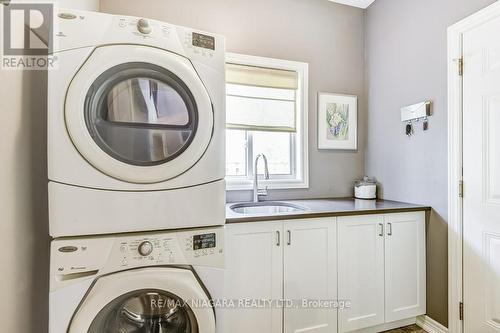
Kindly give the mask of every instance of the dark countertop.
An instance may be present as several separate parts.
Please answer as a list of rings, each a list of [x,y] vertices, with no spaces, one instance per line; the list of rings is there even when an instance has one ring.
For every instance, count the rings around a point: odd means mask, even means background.
[[[228,203],[226,206],[226,223],[236,223],[255,222],[313,218],[358,215],[380,214],[419,211],[430,211],[431,207],[412,204],[386,200],[362,200],[351,198],[341,198],[337,199],[316,199],[288,200],[278,201],[300,206],[308,209],[305,211],[287,213],[281,213],[269,215],[244,215],[233,212],[230,207],[236,203]]]

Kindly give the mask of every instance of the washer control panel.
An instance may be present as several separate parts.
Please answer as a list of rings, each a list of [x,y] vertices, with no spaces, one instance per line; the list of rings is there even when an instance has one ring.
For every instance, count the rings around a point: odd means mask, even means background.
[[[224,227],[165,232],[160,233],[156,232],[113,236],[66,239],[57,239],[52,242],[51,259],[51,273],[60,275],[87,272],[92,271],[109,272],[137,267],[161,265],[195,265],[217,267],[224,268]]]
[[[216,229],[206,230],[198,231],[182,231],[174,233],[156,234],[147,234],[143,236],[134,238],[134,236],[119,238],[120,258],[119,262],[121,266],[130,266],[167,263],[168,264],[192,264],[192,260],[196,263],[209,263],[214,261],[213,258],[223,254],[223,249],[222,245],[223,239],[221,231]]]

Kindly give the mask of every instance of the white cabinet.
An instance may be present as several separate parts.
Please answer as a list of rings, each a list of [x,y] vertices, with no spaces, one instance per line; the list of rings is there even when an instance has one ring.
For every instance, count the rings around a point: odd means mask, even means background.
[[[226,291],[225,298],[229,300],[281,300],[283,295],[283,285],[282,222],[266,222],[264,223],[235,224],[226,226],[226,247],[227,251],[226,258]],[[282,309],[275,307],[254,308],[249,304],[236,304],[236,308],[227,309],[224,316],[225,332],[252,333],[258,332],[275,333],[282,333]]]
[[[269,222],[227,225],[226,230],[227,243],[226,266],[226,299],[269,300],[278,301],[283,299],[294,301],[293,307],[289,307],[239,308],[225,311],[225,332],[252,333],[258,332],[265,333],[303,333],[335,333],[337,329],[337,313],[335,309],[320,306],[316,303],[303,304],[302,300],[319,301],[336,300],[336,218],[301,220],[286,222]]]
[[[338,218],[338,247],[339,251],[338,262],[338,288],[339,300],[350,301],[350,308],[339,310],[339,332],[348,332],[358,329],[384,324],[384,242],[383,227],[384,219],[382,215],[373,216],[355,216]]]
[[[390,322],[413,317],[426,313],[426,271],[425,248],[425,214],[421,212],[416,213],[391,214],[385,216],[386,233],[385,242],[385,277],[386,281],[385,302],[385,321]]]
[[[355,216],[338,218],[338,243],[339,247],[338,270],[339,281],[338,286],[339,299],[348,300],[352,303],[350,309],[339,310],[339,332],[347,332],[389,323],[422,315],[426,313],[425,301],[425,212],[413,212],[409,213],[366,216]]]
[[[376,332],[395,327],[401,323],[425,313],[425,212],[383,214],[285,221],[232,224],[226,225],[226,269],[225,298],[229,300],[249,300],[241,307],[224,311],[224,318],[220,320],[225,332],[252,333],[327,333],[363,331]],[[275,303],[260,308],[253,306],[252,300],[293,301],[293,306],[280,306]],[[328,306],[327,301],[349,301],[349,307],[339,310]]]
[[[326,302],[330,300],[337,300],[336,253],[336,224],[334,219],[312,219],[284,223],[284,234],[285,238],[284,251],[284,295],[286,300],[296,300],[298,308],[285,307],[284,312],[284,333],[332,333],[337,331],[337,311]],[[324,304],[318,304],[318,300]]]

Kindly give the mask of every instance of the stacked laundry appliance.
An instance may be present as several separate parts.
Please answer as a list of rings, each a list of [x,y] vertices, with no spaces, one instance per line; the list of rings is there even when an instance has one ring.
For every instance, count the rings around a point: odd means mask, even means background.
[[[218,333],[215,309],[211,306],[213,299],[221,295],[223,286],[225,204],[225,43],[223,37],[154,20],[84,11],[58,10],[52,44],[55,67],[48,72],[48,160],[50,233],[52,237],[50,279],[50,333],[153,332]]]

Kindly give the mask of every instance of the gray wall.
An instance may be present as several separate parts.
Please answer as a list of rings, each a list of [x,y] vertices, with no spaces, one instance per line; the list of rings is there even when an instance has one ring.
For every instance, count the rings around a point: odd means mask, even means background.
[[[2,238],[2,254],[0,258],[0,265],[2,274],[0,286],[0,332],[39,333],[47,332],[48,325],[49,261],[49,243],[47,209],[46,130],[46,94],[47,80],[46,73],[42,71],[30,71],[0,70],[0,95],[2,120],[0,122],[0,153],[2,157],[0,169],[0,234]],[[98,8],[98,0],[61,0],[57,2],[81,8]],[[0,17],[3,17],[4,6],[0,5]],[[3,36],[3,24],[0,24],[0,36]],[[30,2],[48,2],[43,0],[32,0]]]
[[[270,191],[272,198],[294,198],[344,196],[351,196],[353,180],[363,175],[366,122],[366,112],[364,94],[364,11],[356,8],[340,5],[324,0],[214,0],[210,1],[188,0],[150,0],[146,2],[133,0],[101,0],[101,11],[112,13],[154,18],[175,24],[188,26],[225,35],[227,39],[227,51],[307,62],[310,76],[309,115],[310,189],[306,190]],[[360,96],[359,121],[359,152],[318,152],[317,147],[316,104],[318,91],[354,94]],[[250,192],[228,192],[228,201],[250,200]]]
[[[378,0],[367,10],[366,29],[368,116],[368,142],[365,165],[367,174],[376,176],[383,185],[383,198],[430,205],[434,208],[428,226],[427,303],[428,315],[447,326],[447,128],[447,26],[494,2],[489,0]],[[404,126],[400,121],[399,107],[427,99],[434,100],[434,115],[430,118],[429,131],[424,134],[419,126],[415,136],[409,139],[404,135]]]
[[[46,163],[45,144],[45,112],[46,96],[41,90],[46,86],[46,77],[43,72],[28,71],[22,72],[0,70],[2,111],[0,150],[2,158],[0,177],[0,233],[2,237],[2,255],[0,261],[2,272],[0,287],[0,311],[2,319],[2,332],[44,332],[38,328],[46,327],[48,312],[48,284],[49,244],[47,210]],[[24,99],[21,94],[32,97]]]

